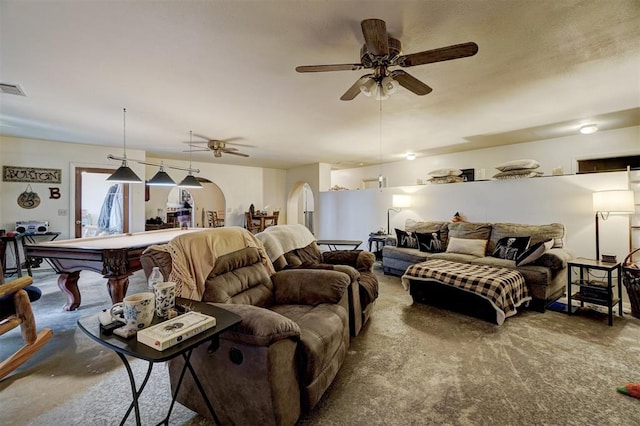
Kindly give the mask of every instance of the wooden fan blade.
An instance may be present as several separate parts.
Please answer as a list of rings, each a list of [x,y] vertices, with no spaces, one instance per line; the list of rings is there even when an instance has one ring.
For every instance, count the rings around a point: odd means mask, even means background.
[[[404,67],[408,67],[432,63],[457,59],[475,55],[478,51],[477,43],[471,42],[460,44],[411,54],[401,56],[398,59],[397,64]]]
[[[196,149],[184,150],[181,152],[202,152],[211,151],[207,148],[200,148]]]
[[[332,64],[330,65],[316,65],[300,66],[296,67],[296,71],[300,73],[315,72],[343,71],[357,71],[366,67],[362,64]]]
[[[368,52],[377,56],[383,56],[388,55],[389,51],[388,36],[385,21],[378,19],[366,19],[361,22],[361,26]]]
[[[344,101],[353,100],[357,95],[361,93],[360,86],[363,81],[366,77],[367,76],[363,76],[354,83],[340,98],[340,99]]]
[[[402,86],[408,90],[420,96],[425,95],[431,92],[432,88],[427,85],[404,71],[400,70],[397,70],[392,73],[392,77]]]
[[[207,142],[212,139],[204,135],[193,133],[193,136],[203,139],[205,139]],[[199,142],[192,142],[195,143],[201,143]]]
[[[225,146],[222,150],[223,152],[234,151],[238,151],[238,149],[236,148],[231,147],[227,147]]]
[[[249,157],[249,155],[243,153],[230,151],[226,150],[224,150],[225,153],[240,156],[245,157]]]

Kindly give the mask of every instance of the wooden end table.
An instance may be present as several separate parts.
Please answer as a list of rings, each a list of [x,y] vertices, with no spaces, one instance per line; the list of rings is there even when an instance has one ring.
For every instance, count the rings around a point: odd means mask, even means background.
[[[187,368],[188,369],[216,424],[221,424],[210,401],[190,362],[192,351],[198,346],[205,343],[210,343],[210,350],[216,350],[219,346],[219,335],[241,321],[241,317],[231,312],[205,303],[177,297],[176,303],[190,309],[216,318],[216,326],[211,328],[172,347],[159,351],[149,346],[138,342],[136,336],[126,339],[113,334],[106,334],[101,331],[98,314],[91,315],[80,318],[77,323],[81,330],[98,343],[114,351],[122,361],[127,371],[129,377],[133,399],[120,424],[124,424],[132,410],[135,410],[136,425],[141,424],[138,400],[146,385],[152,371],[153,363],[164,362],[182,355],[185,363],[183,367],[165,419],[159,423],[167,425]],[[146,374],[139,388],[136,389],[136,382],[126,355],[148,361],[148,366]],[[156,317],[151,325],[156,324],[163,321]]]

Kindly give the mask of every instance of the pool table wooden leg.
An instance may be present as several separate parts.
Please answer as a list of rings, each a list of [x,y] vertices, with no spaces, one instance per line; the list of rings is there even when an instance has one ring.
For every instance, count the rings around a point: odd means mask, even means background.
[[[77,284],[80,274],[80,270],[75,272],[67,273],[60,273],[58,280],[58,287],[67,297],[67,302],[64,306],[63,309],[67,311],[72,311],[79,308],[81,301],[81,296]]]
[[[109,294],[113,303],[121,302],[126,294],[128,287],[129,281],[128,279],[129,275],[125,275],[123,276],[105,276],[105,278],[108,278],[107,286]]]

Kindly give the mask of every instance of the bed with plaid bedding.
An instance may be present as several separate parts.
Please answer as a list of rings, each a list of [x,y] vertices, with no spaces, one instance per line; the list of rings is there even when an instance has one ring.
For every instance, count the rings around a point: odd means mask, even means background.
[[[469,264],[434,259],[412,265],[408,268],[402,278],[402,284],[407,291],[412,281],[424,281],[426,285],[433,281],[458,288],[477,295],[489,301],[496,311],[496,321],[500,326],[507,317],[517,314],[517,308],[531,300],[522,274],[516,270],[485,265]]]

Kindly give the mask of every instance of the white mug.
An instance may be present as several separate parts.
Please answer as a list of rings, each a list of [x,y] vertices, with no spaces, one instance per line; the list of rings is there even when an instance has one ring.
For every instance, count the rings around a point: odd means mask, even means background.
[[[145,292],[131,295],[124,297],[123,301],[115,304],[111,307],[110,312],[112,319],[124,322],[127,328],[138,330],[149,326],[153,320],[155,307],[155,298],[153,293],[149,292]]]
[[[164,318],[169,316],[169,310],[175,308],[176,286],[176,282],[161,282],[154,285],[155,301],[155,308],[157,316]]]

